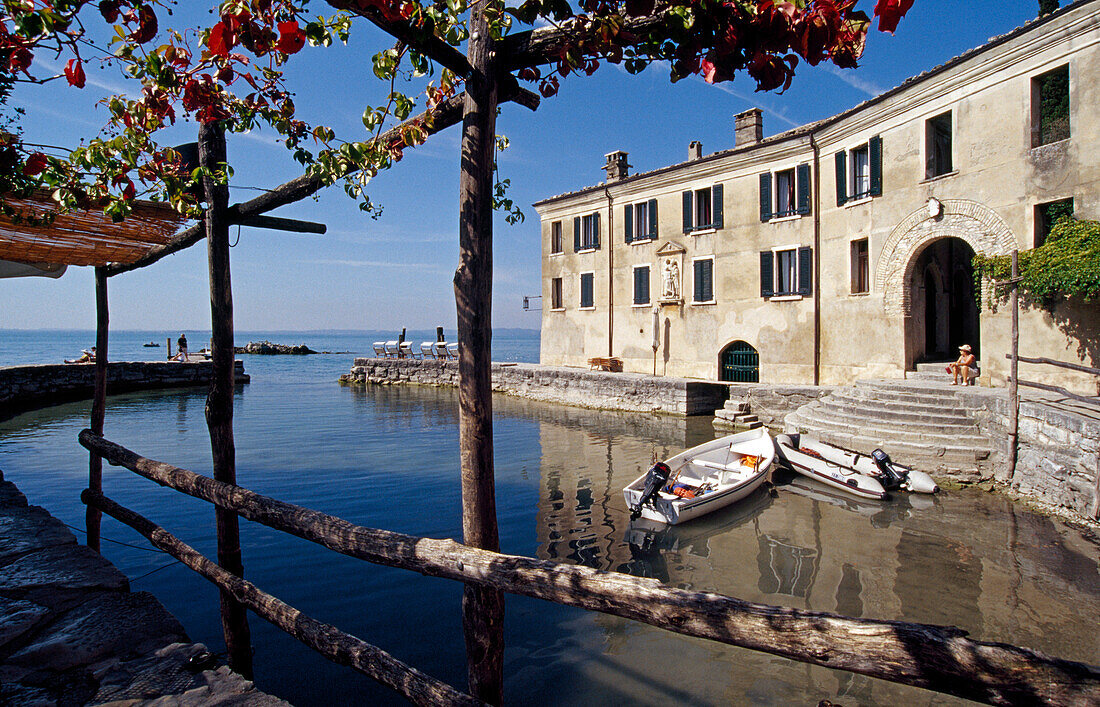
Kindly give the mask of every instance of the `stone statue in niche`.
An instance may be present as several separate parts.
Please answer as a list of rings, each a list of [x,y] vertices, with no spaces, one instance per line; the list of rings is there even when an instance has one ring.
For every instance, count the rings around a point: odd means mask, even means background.
[[[662,299],[678,299],[680,291],[679,282],[680,277],[678,265],[674,259],[669,258],[664,261],[663,275]]]

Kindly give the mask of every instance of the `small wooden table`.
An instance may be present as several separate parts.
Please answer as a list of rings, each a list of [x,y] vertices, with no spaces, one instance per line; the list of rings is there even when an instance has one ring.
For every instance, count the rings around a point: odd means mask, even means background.
[[[621,359],[616,357],[605,358],[595,357],[587,360],[591,370],[600,370],[614,372],[622,372],[623,368],[623,364]]]

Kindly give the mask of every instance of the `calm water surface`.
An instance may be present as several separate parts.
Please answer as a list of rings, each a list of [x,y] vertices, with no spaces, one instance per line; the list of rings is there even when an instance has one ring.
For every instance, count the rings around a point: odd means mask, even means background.
[[[651,460],[714,437],[709,418],[688,420],[588,411],[497,396],[494,400],[497,486],[502,550],[655,578],[674,586],[716,591],[753,601],[854,615],[956,625],[983,640],[1006,641],[1092,664],[1100,663],[1095,617],[1100,614],[1100,543],[1094,534],[1014,507],[998,496],[971,490],[864,505],[797,481],[676,529],[630,525],[620,488],[647,468]],[[235,410],[238,481],[258,492],[337,515],[356,523],[430,537],[461,537],[456,395],[448,390],[339,387],[335,379],[382,334],[239,334],[239,343],[261,338],[354,354],[305,357],[243,357],[253,382],[237,392]],[[515,704],[716,704],[811,705],[825,698],[844,704],[958,704],[952,698],[672,634],[625,620],[518,597],[507,597],[506,701]],[[256,584],[313,616],[342,628],[453,685],[465,685],[459,584],[348,559],[305,542],[242,520],[245,573]],[[0,468],[34,502],[75,527],[84,524],[79,493],[86,483],[87,459],[75,436],[87,423],[89,403],[74,403],[22,415],[0,424]],[[108,401],[106,435],[147,456],[209,474],[210,454],[203,413],[205,391],[195,389],[118,395]],[[395,695],[348,670],[330,664],[256,617],[251,617],[259,687],[301,705],[398,704]],[[180,619],[193,639],[222,650],[216,593],[206,581],[155,551],[129,529],[106,517],[103,536],[144,549],[104,542],[104,553],[132,579],[133,589],[151,591]],[[214,556],[213,513],[209,506],[112,467],[104,468],[104,492]],[[0,364],[52,361],[88,346],[88,332],[0,332]],[[537,334],[496,335],[493,345],[496,360],[537,360]],[[165,337],[154,332],[123,332],[112,336],[112,358],[160,358],[139,343]]]

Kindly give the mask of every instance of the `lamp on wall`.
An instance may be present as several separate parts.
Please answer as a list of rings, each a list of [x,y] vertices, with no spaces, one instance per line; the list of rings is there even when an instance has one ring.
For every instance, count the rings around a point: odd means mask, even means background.
[[[941,202],[934,197],[930,197],[927,203],[927,207],[929,218],[935,219],[940,217],[943,211],[943,206]]]

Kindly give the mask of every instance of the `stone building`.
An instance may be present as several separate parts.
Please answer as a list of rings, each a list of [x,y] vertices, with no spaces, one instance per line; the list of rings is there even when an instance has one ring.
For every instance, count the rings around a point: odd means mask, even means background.
[[[749,382],[843,384],[865,377],[899,377],[920,362],[954,359],[958,345],[969,343],[981,359],[983,384],[1001,384],[1006,377],[1011,315],[977,305],[971,257],[1030,249],[1041,242],[1059,213],[1100,219],[1100,1],[1082,0],[1000,37],[841,114],[764,139],[759,109],[736,115],[734,148],[707,155],[693,142],[686,162],[631,176],[626,152],[607,154],[606,182],[540,201],[543,284],[541,363],[582,367],[590,357],[619,357],[627,371]],[[1021,355],[1100,365],[1100,306],[1071,300],[1051,310],[1025,306],[1021,315]],[[1023,364],[1020,377],[1096,392],[1093,377]]]

